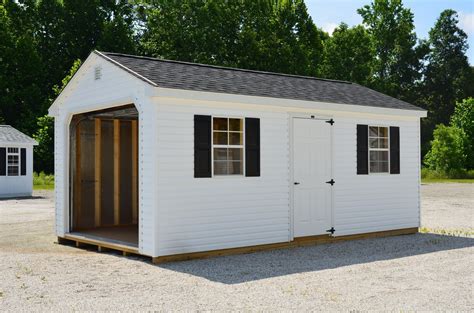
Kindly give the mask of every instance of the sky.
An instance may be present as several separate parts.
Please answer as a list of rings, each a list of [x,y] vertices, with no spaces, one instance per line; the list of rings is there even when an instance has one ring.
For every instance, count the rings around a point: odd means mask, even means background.
[[[428,38],[428,32],[434,25],[441,12],[446,9],[452,9],[458,12],[460,20],[458,26],[464,30],[468,36],[469,49],[467,53],[470,65],[474,65],[474,0],[403,0],[404,6],[408,8],[413,12],[415,28],[418,38]],[[363,23],[362,19],[357,13],[357,9],[367,4],[370,4],[371,0],[305,0],[309,13],[317,26],[330,33],[340,22],[344,22],[351,26]]]

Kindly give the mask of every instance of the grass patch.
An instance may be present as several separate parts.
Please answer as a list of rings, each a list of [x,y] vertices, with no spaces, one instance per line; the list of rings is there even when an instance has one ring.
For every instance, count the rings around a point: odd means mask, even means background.
[[[33,189],[38,190],[42,190],[47,189],[45,190],[50,190],[54,189],[54,175],[48,174],[43,173],[45,172],[40,172],[39,174],[35,172],[34,174],[33,172]]]
[[[437,171],[426,168],[422,168],[421,173],[421,182],[424,183],[474,183],[474,170],[468,170],[470,171],[462,170],[446,172]]]
[[[474,183],[474,179],[459,179],[441,178],[422,178],[421,181],[421,183]]]
[[[468,237],[474,237],[474,230],[472,229],[447,229],[435,228],[421,227],[419,230],[420,233],[429,233],[443,235],[449,236]]]
[[[33,189],[36,190],[54,190],[54,185],[33,185]]]

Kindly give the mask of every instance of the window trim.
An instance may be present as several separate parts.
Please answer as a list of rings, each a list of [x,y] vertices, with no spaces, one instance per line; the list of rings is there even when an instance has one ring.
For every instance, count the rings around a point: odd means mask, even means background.
[[[246,153],[245,146],[246,148],[245,135],[246,131],[245,126],[245,117],[241,116],[223,115],[211,115],[211,178],[225,178],[223,179],[232,178],[239,178],[246,177],[246,166],[245,161],[246,163],[245,151]],[[237,174],[215,175],[214,173],[214,148],[242,148],[242,174]],[[214,118],[237,119],[242,120],[242,145],[224,145],[214,144]],[[229,129],[225,132],[229,133]]]
[[[13,147],[9,146],[11,147],[6,147],[6,161],[5,159],[6,165],[6,173],[5,177],[20,177],[21,175],[21,170],[20,166],[21,164],[21,160],[20,147]],[[9,160],[9,156],[17,156],[17,159],[18,161],[16,165],[17,169],[17,175],[10,175],[9,172],[9,167],[12,166],[16,166],[14,165],[10,165]],[[14,152],[10,152],[9,150],[11,149],[15,149],[18,151]]]
[[[368,142],[367,140],[368,150],[368,156],[367,154],[368,160],[368,175],[390,175],[390,126],[377,124],[367,124],[367,134]],[[387,165],[388,167],[387,172],[372,172],[371,169],[370,162],[371,164],[370,156],[370,152],[373,151],[387,151],[388,155],[388,160]],[[382,127],[387,128],[387,137],[375,137],[378,138],[387,138],[388,142],[387,148],[371,148],[370,145],[370,127]]]

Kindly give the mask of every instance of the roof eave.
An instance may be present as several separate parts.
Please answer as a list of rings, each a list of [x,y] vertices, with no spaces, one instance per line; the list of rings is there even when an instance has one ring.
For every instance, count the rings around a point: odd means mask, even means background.
[[[222,93],[203,91],[199,91],[180,89],[157,87],[152,89],[152,91],[148,96],[176,99],[183,99],[191,101],[220,102],[224,102],[251,105],[260,105],[284,107],[300,109],[313,109],[329,111],[379,114],[384,115],[412,116],[414,117],[423,118],[427,116],[427,111],[423,109],[409,109],[389,108],[350,104],[326,102],[270,97],[244,95],[238,94]]]

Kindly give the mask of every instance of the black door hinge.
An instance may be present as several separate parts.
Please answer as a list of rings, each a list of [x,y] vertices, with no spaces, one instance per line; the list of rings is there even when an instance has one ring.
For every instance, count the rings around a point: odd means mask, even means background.
[[[331,234],[332,235],[333,235],[335,231],[334,227],[330,227],[332,228],[328,230],[326,230],[326,232],[330,232]]]
[[[335,183],[335,182],[332,178],[331,180],[326,182],[327,184],[331,184],[332,187]]]
[[[326,123],[328,123],[332,126],[334,123],[334,121],[331,117],[331,119],[326,121]]]

